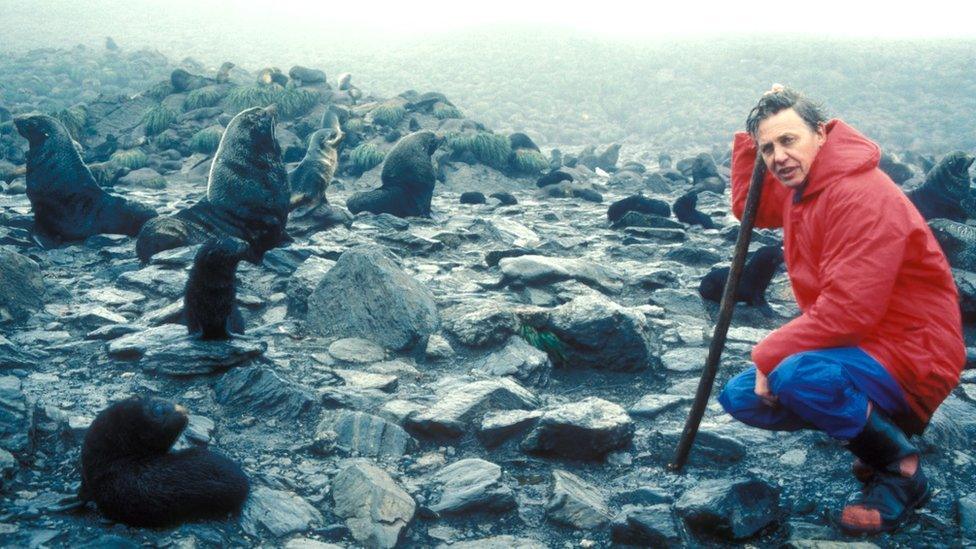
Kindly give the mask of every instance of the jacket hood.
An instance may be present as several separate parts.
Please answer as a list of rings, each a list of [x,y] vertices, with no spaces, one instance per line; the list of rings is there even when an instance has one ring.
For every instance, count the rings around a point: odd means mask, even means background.
[[[836,180],[846,176],[877,168],[881,155],[879,146],[859,132],[839,119],[832,119],[826,125],[827,139],[811,166],[806,185],[803,189],[802,199],[813,196]]]
[[[877,168],[881,154],[879,146],[840,119],[831,119],[826,125],[827,139],[811,166],[806,185],[802,189],[801,200],[813,196],[835,181],[845,176]],[[732,177],[748,181],[751,176],[757,152],[754,140],[747,132],[737,132],[734,139],[733,150]],[[775,178],[771,173],[767,173],[767,182]]]

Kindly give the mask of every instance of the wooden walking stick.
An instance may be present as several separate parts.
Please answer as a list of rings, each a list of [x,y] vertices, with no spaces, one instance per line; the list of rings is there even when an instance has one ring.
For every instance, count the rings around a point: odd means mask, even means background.
[[[699,383],[694,401],[672,461],[667,467],[673,471],[680,471],[686,462],[697,433],[709,399],[724,347],[736,300],[735,296],[748,250],[766,172],[766,166],[758,152],[753,172],[729,273],[722,296],[719,315],[714,330],[705,367]]]

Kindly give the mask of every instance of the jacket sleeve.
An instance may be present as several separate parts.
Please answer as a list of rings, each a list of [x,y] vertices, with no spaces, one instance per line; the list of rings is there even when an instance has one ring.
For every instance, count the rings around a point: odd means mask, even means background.
[[[859,185],[855,191],[847,189],[818,198],[830,200],[824,211],[825,215],[818,225],[822,226],[820,269],[821,290],[814,303],[798,317],[771,333],[753,349],[752,358],[758,369],[768,375],[785,357],[799,352],[825,348],[857,345],[884,317],[907,248],[911,227],[905,206],[890,194],[876,195],[863,190],[874,185]]]
[[[745,205],[756,157],[756,147],[752,138],[747,132],[737,132],[734,137],[731,173],[731,185],[732,211],[736,218],[741,220]],[[791,193],[790,189],[779,182],[771,173],[767,172],[763,185],[763,189],[754,225],[759,228],[777,228],[783,226],[783,208],[787,195]]]

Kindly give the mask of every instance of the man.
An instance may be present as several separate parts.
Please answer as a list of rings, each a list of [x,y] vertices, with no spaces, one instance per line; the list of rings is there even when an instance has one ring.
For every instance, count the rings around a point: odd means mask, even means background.
[[[755,226],[784,228],[785,259],[791,284],[802,314],[768,335],[752,351],[754,366],[730,380],[718,400],[727,412],[746,424],[773,430],[819,429],[844,442],[855,457],[854,474],[865,486],[839,514],[840,527],[850,533],[872,533],[894,529],[929,498],[930,490],[910,435],[921,433],[934,411],[957,383],[965,361],[957,290],[944,255],[926,223],[907,197],[878,167],[880,148],[840,119],[827,121],[819,107],[796,91],[776,85],[762,97],[747,119],[747,132],[735,135],[731,180],[733,212],[740,219],[754,169],[765,178]]]

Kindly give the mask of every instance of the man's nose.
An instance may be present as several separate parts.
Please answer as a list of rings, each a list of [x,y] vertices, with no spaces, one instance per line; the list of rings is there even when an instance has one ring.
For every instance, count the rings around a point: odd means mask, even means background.
[[[787,156],[785,148],[778,146],[774,146],[773,153],[773,159],[774,163],[781,163],[787,160]]]

